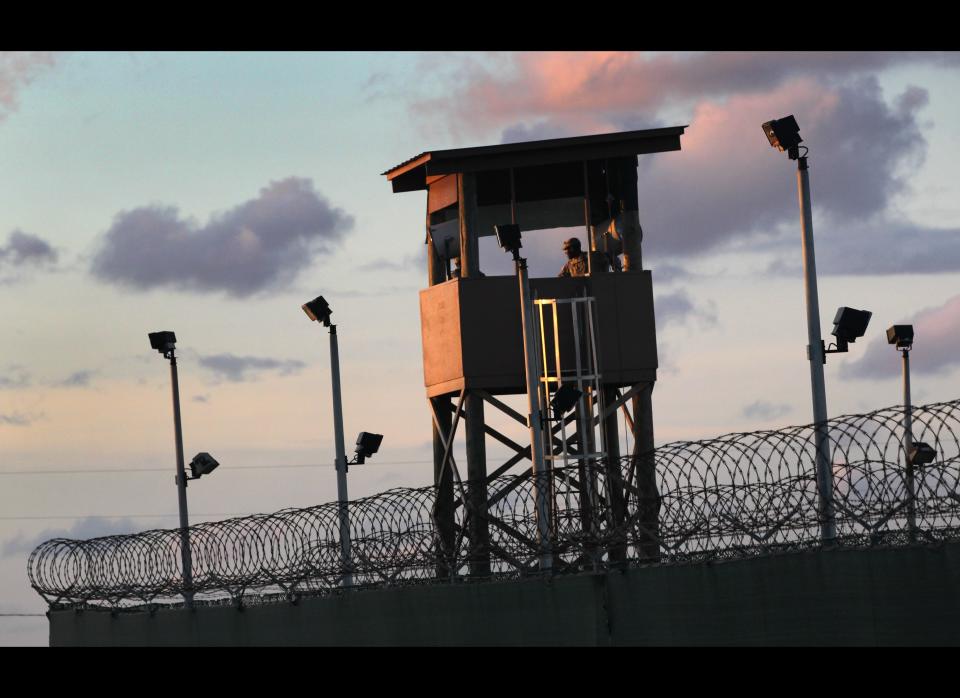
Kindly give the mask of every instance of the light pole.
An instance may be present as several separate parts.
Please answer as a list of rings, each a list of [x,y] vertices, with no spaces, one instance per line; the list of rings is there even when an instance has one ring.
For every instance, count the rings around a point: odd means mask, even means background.
[[[533,309],[526,260],[518,255],[522,246],[519,226],[515,224],[495,225],[497,240],[501,247],[513,255],[519,285],[528,403],[528,421],[531,444],[531,458],[533,465],[539,543],[540,547],[539,562],[541,571],[549,571],[552,567],[552,554],[550,536],[551,509],[549,496],[550,488],[548,474],[546,470],[542,435],[543,423],[540,403],[539,374],[536,366],[537,354],[533,323]]]
[[[173,331],[161,331],[148,334],[151,347],[170,360],[176,455],[176,481],[178,492],[179,527],[181,543],[181,558],[183,573],[185,604],[187,608],[193,608],[193,575],[189,531],[188,513],[186,489],[188,481],[198,479],[203,475],[210,473],[220,465],[209,453],[203,452],[197,454],[190,463],[192,477],[186,476],[184,462],[177,364],[175,356],[176,337]]]
[[[782,151],[786,150],[790,159],[798,161],[797,180],[801,223],[808,339],[807,354],[809,359],[815,434],[816,468],[821,531],[821,538],[824,544],[831,544],[836,537],[835,516],[833,502],[833,477],[826,424],[827,412],[823,366],[825,362],[825,349],[821,334],[812,222],[812,213],[807,158],[799,156],[799,128],[794,116],[790,116],[764,123],[762,127],[771,145]]]
[[[176,456],[176,481],[178,492],[179,525],[181,544],[181,557],[183,573],[185,607],[192,608],[194,593],[188,517],[188,510],[186,490],[188,480],[196,479],[212,471],[220,464],[207,453],[200,453],[195,456],[190,465],[194,477],[186,477],[184,462],[177,364],[175,354],[176,337],[173,331],[161,331],[148,334],[151,346],[170,361]]]
[[[329,329],[335,449],[335,466],[336,472],[341,555],[343,563],[342,586],[348,587],[353,585],[353,571],[350,531],[350,522],[348,506],[347,475],[348,464],[345,454],[338,345],[336,326],[330,322],[331,309],[323,297],[319,296],[301,307],[311,320],[320,322]]]
[[[909,539],[912,543],[916,538],[916,530],[915,474],[912,454],[913,448],[911,393],[909,353],[912,348],[914,333],[912,325],[894,325],[887,329],[887,335],[888,343],[894,345],[902,353],[903,409],[903,451],[907,497],[907,522]]]
[[[821,335],[810,190],[807,157],[799,155],[802,140],[797,122],[792,114],[783,118],[764,123],[762,127],[771,145],[782,152],[786,151],[790,159],[798,161],[797,178],[801,225],[808,341],[807,354],[809,360],[815,435],[816,470],[821,531],[821,538],[824,544],[832,544],[836,537],[835,515],[833,500],[833,476],[827,429],[827,412],[823,366],[826,361],[826,353],[847,352],[847,345],[865,332],[871,313],[844,307],[839,309],[834,320],[835,326],[833,334],[837,336],[837,348],[832,350],[826,348]]]
[[[187,482],[184,465],[183,447],[177,365],[175,354],[176,337],[173,331],[161,331],[148,334],[151,346],[170,361],[176,456],[176,481],[178,492],[179,525],[180,533],[185,605],[192,609],[193,599],[192,560],[190,546],[187,498],[186,492]]]

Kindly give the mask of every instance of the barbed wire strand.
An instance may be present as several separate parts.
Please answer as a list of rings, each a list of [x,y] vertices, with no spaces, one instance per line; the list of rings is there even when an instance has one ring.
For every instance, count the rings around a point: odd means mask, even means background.
[[[339,504],[335,503],[200,523],[188,529],[193,563],[193,586],[184,588],[178,529],[161,529],[83,540],[55,539],[42,543],[30,554],[27,567],[31,585],[51,606],[123,606],[179,602],[186,591],[202,602],[232,602],[334,592],[348,570],[357,587],[446,582],[476,578],[507,578],[535,574],[539,557],[536,484],[530,474],[499,477],[486,484],[464,481],[453,502],[439,498],[436,487],[396,488],[348,503],[352,559],[341,557]],[[819,547],[822,543],[816,472],[816,431],[812,424],[666,444],[638,457],[553,470],[541,485],[551,507],[549,544],[556,574],[626,565],[672,564],[738,558]],[[836,546],[928,544],[960,537],[960,400],[913,408],[913,439],[934,446],[934,462],[913,468],[912,484],[903,465],[902,407],[831,419],[825,424],[834,471],[833,499],[836,512]],[[485,490],[487,506],[477,509],[474,494]]]

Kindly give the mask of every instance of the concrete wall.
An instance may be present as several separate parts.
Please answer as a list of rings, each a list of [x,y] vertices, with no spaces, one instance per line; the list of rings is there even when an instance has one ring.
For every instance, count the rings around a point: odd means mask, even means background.
[[[50,613],[51,645],[754,645],[824,644],[837,645],[960,645],[960,542],[933,547],[796,553],[723,563],[637,569],[628,571],[520,581],[382,589],[300,601],[298,605],[285,604],[250,606],[244,609],[221,607],[116,614],[99,611],[59,611]]]

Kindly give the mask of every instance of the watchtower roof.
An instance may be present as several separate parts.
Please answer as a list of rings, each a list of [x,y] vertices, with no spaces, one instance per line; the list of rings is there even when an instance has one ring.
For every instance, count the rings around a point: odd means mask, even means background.
[[[395,193],[427,189],[431,178],[457,173],[602,159],[680,150],[680,138],[687,125],[672,127],[543,140],[464,148],[425,151],[397,165],[383,173],[391,183]]]

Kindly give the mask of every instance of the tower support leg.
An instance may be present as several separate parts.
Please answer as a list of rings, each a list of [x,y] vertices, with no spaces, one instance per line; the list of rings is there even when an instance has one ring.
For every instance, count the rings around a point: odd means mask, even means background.
[[[604,432],[605,449],[607,454],[605,461],[605,476],[610,518],[609,522],[610,534],[609,561],[613,564],[623,563],[626,558],[626,539],[624,527],[626,516],[626,507],[620,457],[619,433],[617,420],[618,410],[612,410],[603,420],[602,428]],[[617,398],[617,391],[615,387],[603,386],[604,396],[603,404],[613,405]]]
[[[437,561],[437,578],[449,578],[452,573],[452,554],[455,543],[454,512],[454,488],[452,467],[448,464],[444,467],[445,445],[437,426],[433,424],[434,485],[437,489],[436,500],[433,513],[435,520],[438,539],[436,543]],[[433,403],[434,413],[444,434],[450,434],[452,402],[448,396],[431,398]]]
[[[634,437],[635,441],[633,454],[637,493],[637,531],[636,544],[639,558],[645,561],[660,561],[660,541],[659,520],[660,498],[657,487],[654,452],[654,439],[652,409],[652,392],[654,384],[650,382],[633,400],[634,428]]]
[[[466,511],[467,531],[470,542],[469,559],[470,576],[487,577],[490,573],[489,527],[487,517],[487,475],[485,441],[484,402],[481,396],[468,392],[464,400],[466,453],[467,461],[467,504]]]

